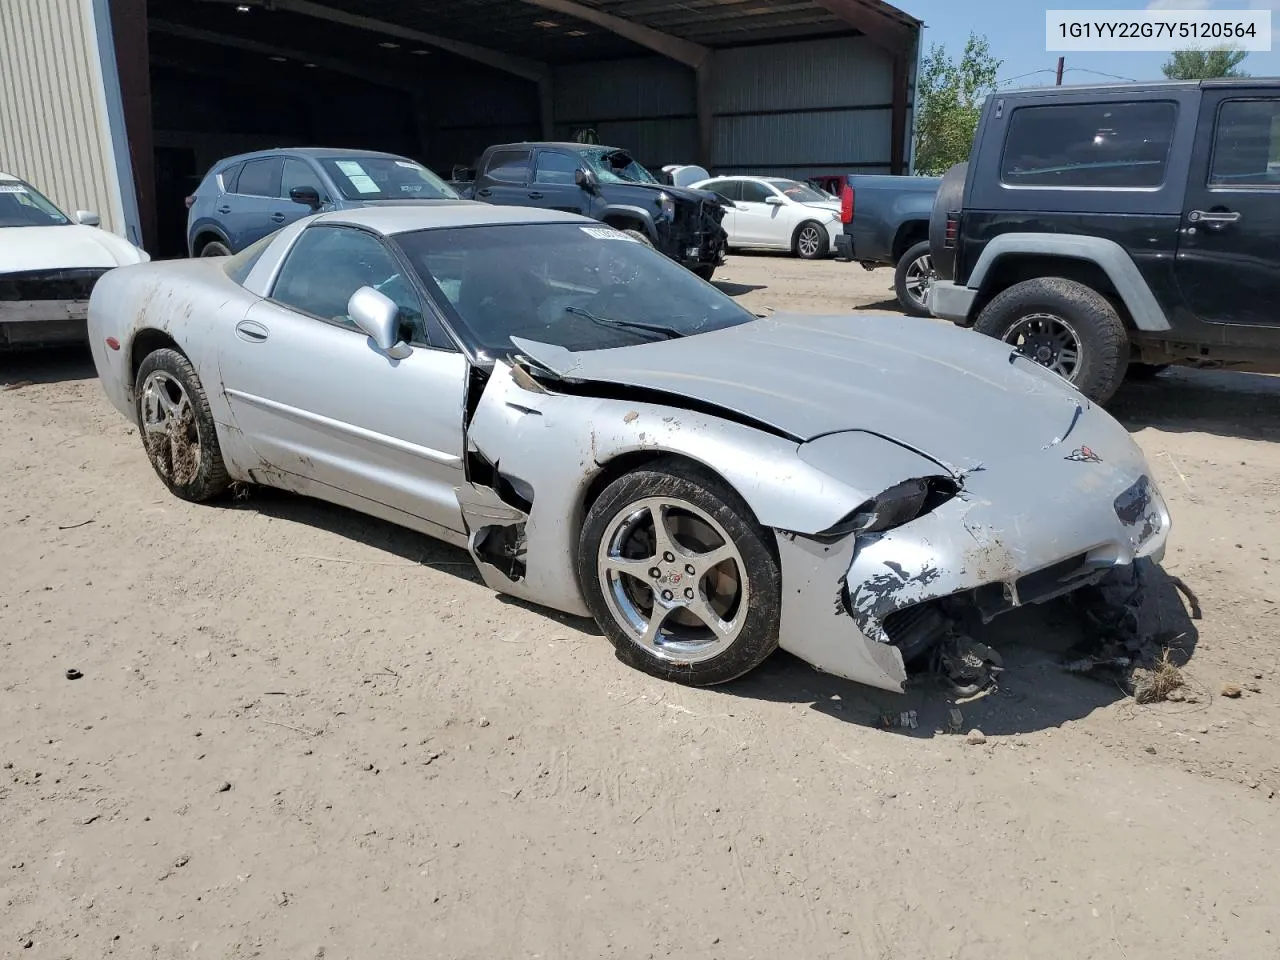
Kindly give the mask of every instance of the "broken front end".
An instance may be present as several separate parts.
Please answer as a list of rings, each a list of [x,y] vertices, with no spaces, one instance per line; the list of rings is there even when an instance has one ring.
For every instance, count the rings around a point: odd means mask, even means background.
[[[0,275],[0,348],[44,345],[85,340],[89,296],[94,286],[107,269],[90,268],[86,269],[61,269],[30,271]]]
[[[724,263],[727,247],[727,233],[721,225],[725,211],[715,200],[694,201],[664,196],[664,214],[657,224],[659,248],[664,254],[691,269],[718,267]]]

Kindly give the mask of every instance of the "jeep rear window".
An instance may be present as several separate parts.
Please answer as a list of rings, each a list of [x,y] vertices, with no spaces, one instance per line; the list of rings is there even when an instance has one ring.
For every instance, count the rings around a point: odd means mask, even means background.
[[[1111,188],[1156,188],[1164,182],[1177,114],[1177,104],[1169,101],[1138,101],[1017,107],[1011,114],[1001,165],[1001,180],[1005,185],[1019,187]]]

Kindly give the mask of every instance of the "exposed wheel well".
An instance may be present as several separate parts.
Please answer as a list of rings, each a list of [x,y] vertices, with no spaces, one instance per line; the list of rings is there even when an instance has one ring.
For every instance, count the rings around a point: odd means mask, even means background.
[[[999,293],[1018,283],[1031,279],[1047,277],[1059,277],[1080,283],[1093,289],[1108,299],[1116,308],[1127,329],[1134,329],[1132,317],[1110,278],[1099,265],[1091,261],[1066,257],[1043,255],[1015,255],[1001,257],[987,273],[973,307],[972,318],[976,318],[983,308]]]
[[[925,219],[908,221],[900,226],[894,240],[891,250],[893,260],[895,264],[909,248],[917,243],[928,240],[929,228],[929,221]]]
[[[192,244],[192,254],[196,256],[200,255],[203,248],[212,242],[216,242],[226,245],[226,241],[221,236],[214,232],[210,231],[205,231],[198,234]]]
[[[620,230],[635,230],[647,236],[651,236],[645,224],[641,219],[623,214],[610,214],[605,217],[603,222],[608,225]]]
[[[131,385],[135,383],[138,370],[146,357],[156,350],[164,348],[173,349],[185,357],[185,353],[173,338],[163,331],[152,328],[147,328],[138,332],[133,339],[130,350],[130,381]]]

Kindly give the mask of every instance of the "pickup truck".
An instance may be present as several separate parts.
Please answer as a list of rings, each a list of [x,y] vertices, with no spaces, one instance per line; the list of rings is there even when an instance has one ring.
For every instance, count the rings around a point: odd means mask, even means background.
[[[928,238],[929,224],[935,197],[942,180],[938,177],[851,174],[822,178],[823,189],[833,192],[842,202],[843,231],[836,239],[835,249],[837,258],[859,262],[867,270],[886,264],[895,268],[894,291],[903,312],[915,316],[928,316],[926,297],[933,274]]]
[[[726,255],[727,235],[721,224],[726,211],[714,193],[661,184],[623,149],[592,144],[528,142],[492,146],[485,151],[472,171],[457,171],[451,184],[465,198],[505,205],[539,207],[582,214],[624,231],[709,280]],[[459,173],[475,177],[468,182],[457,179]]]
[[[992,94],[984,106],[969,160],[948,171],[938,192],[930,227],[931,249],[938,278],[929,289],[930,312],[1009,343],[1014,351],[1057,372],[1095,402],[1105,402],[1125,378],[1149,378],[1171,364],[1280,373],[1280,168],[1280,142],[1272,135],[1280,119],[1280,80],[1236,78],[1087,87],[1048,87]]]

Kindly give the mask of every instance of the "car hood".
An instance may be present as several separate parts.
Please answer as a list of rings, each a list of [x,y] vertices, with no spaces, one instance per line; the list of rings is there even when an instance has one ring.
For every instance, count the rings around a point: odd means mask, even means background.
[[[149,259],[148,255],[122,238],[100,228],[74,224],[57,226],[9,227],[0,228],[0,272],[13,273],[62,269],[109,268],[142,262]]]
[[[924,455],[956,473],[1063,442],[1091,408],[1088,401],[1064,381],[997,340],[927,319],[859,315],[829,316],[776,315],[726,329],[673,340],[576,353],[555,346],[511,338],[522,355],[561,379],[631,386],[669,394],[676,406],[683,397],[720,407],[802,441],[837,432],[860,430],[883,436]]]
[[[811,208],[838,213],[841,211],[841,203],[837,200],[821,201],[802,202],[797,205]]]
[[[674,198],[681,199],[694,203],[705,202],[709,201],[719,203],[719,198],[708,191],[687,187],[626,181],[622,183],[614,183],[602,184],[602,189],[606,191],[616,191],[620,189],[641,191],[651,194],[664,193]]]

